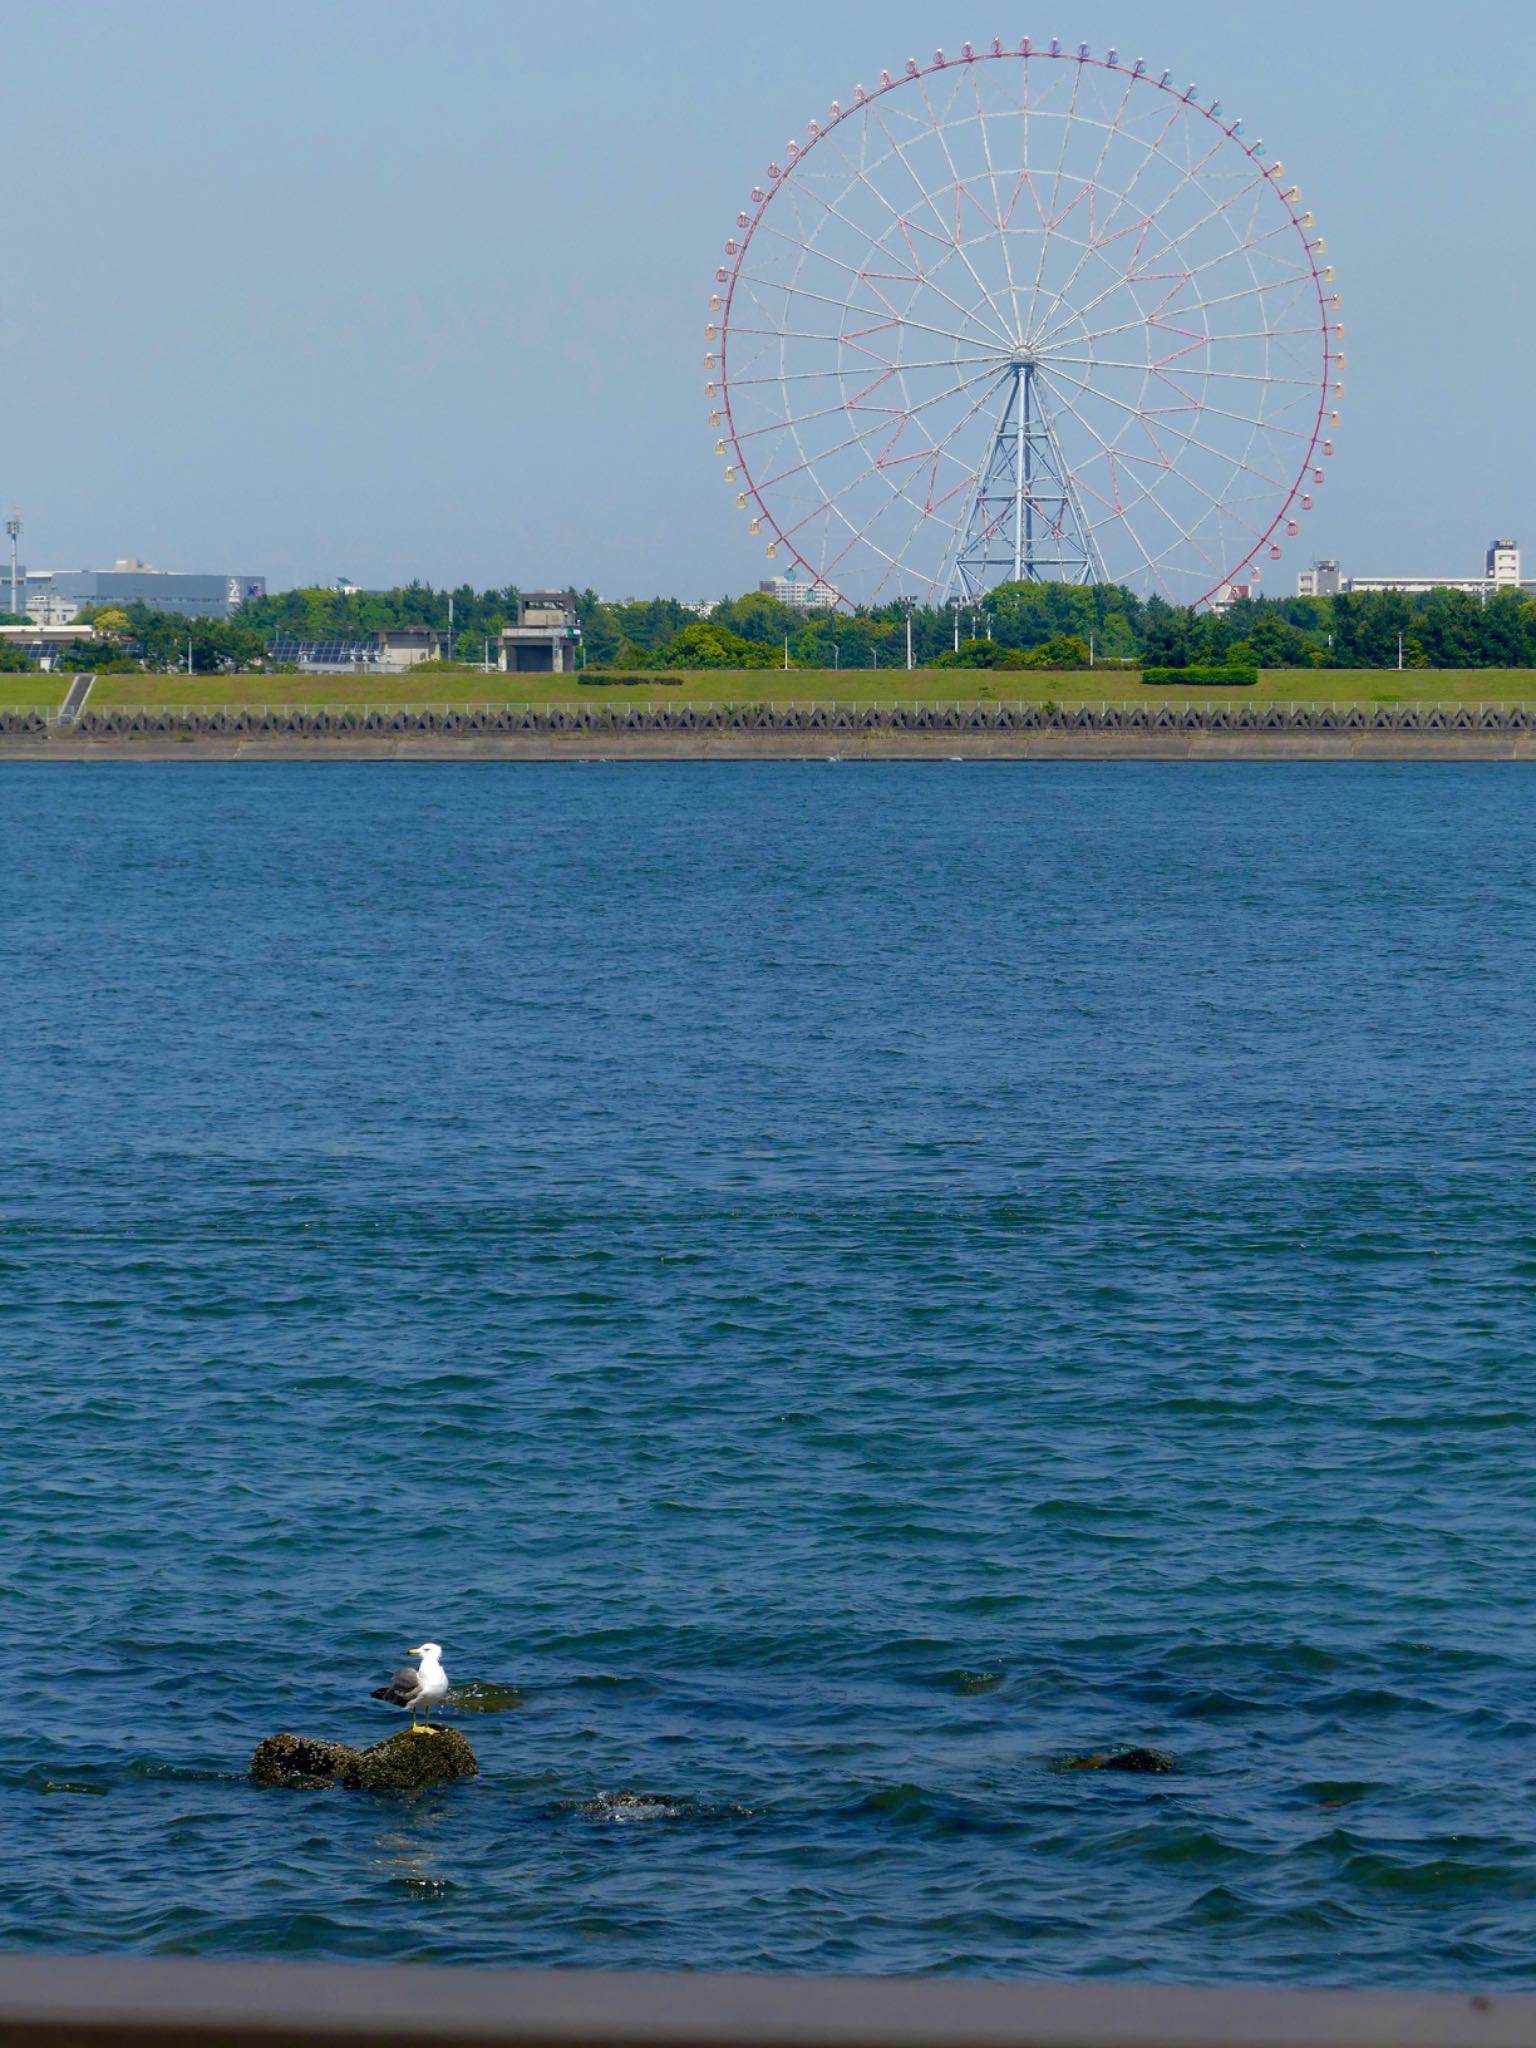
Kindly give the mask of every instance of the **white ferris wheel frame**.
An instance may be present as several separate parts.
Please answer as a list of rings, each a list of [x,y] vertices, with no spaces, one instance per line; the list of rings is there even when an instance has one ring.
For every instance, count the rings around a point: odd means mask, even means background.
[[[967,42],[959,56],[948,58],[939,50],[927,66],[909,58],[903,71],[896,77],[882,70],[878,86],[869,91],[857,86],[853,102],[846,108],[834,101],[828,119],[808,122],[806,142],[789,141],[785,164],[770,163],[766,185],[752,188],[750,204],[736,215],[735,233],[725,243],[726,262],[716,268],[715,289],[710,301],[710,318],[706,330],[706,396],[710,403],[710,422],[717,435],[716,454],[725,461],[725,479],[735,492],[737,508],[749,515],[753,536],[768,530],[767,557],[774,561],[786,554],[793,569],[803,570],[812,581],[829,588],[841,604],[852,609],[858,600],[843,587],[846,581],[852,590],[857,585],[857,552],[862,536],[856,529],[833,561],[812,559],[799,535],[813,517],[831,513],[838,502],[872,472],[868,470],[854,474],[851,482],[841,484],[833,492],[816,474],[819,457],[806,458],[796,428],[810,420],[828,419],[845,412],[852,421],[852,407],[859,399],[859,394],[851,401],[839,395],[852,373],[840,364],[843,346],[869,355],[870,391],[884,385],[892,376],[898,381],[905,406],[880,404],[875,410],[896,422],[889,447],[903,428],[926,409],[938,403],[954,403],[963,398],[968,401],[958,424],[950,429],[945,446],[964,428],[983,418],[990,424],[1001,418],[1002,424],[989,444],[989,461],[961,476],[936,505],[933,500],[940,450],[935,449],[927,497],[918,503],[909,541],[917,535],[925,520],[939,516],[947,504],[949,529],[956,537],[948,545],[946,569],[937,575],[930,573],[926,595],[929,602],[977,596],[975,576],[962,573],[960,551],[966,543],[961,529],[954,524],[960,505],[969,507],[969,532],[985,532],[980,544],[983,557],[989,547],[995,557],[1001,549],[1001,562],[1006,567],[1009,543],[1005,529],[1011,517],[1015,529],[1012,543],[1015,570],[1024,572],[1020,523],[1023,506],[1032,499],[1031,510],[1039,503],[1039,486],[1022,482],[1030,454],[1021,420],[1027,415],[1035,364],[1018,345],[1019,336],[1006,332],[1002,322],[988,318],[996,309],[966,250],[961,245],[960,209],[961,175],[955,170],[954,185],[955,228],[947,252],[958,257],[974,282],[978,297],[967,307],[938,285],[929,285],[938,298],[952,304],[963,328],[969,323],[970,333],[905,318],[898,307],[876,286],[882,305],[890,306],[892,319],[879,324],[899,328],[903,340],[914,334],[933,335],[935,344],[927,359],[909,360],[900,355],[894,360],[882,355],[870,338],[878,329],[874,326],[849,329],[847,316],[866,317],[870,308],[853,306],[853,291],[864,278],[853,264],[822,254],[822,260],[834,263],[851,275],[848,297],[840,305],[832,294],[817,294],[794,280],[788,286],[776,281],[771,287],[790,297],[798,294],[802,299],[819,300],[839,314],[836,334],[780,335],[780,373],[751,377],[732,369],[733,341],[744,343],[741,353],[749,355],[748,337],[773,338],[773,327],[753,327],[737,315],[738,297],[745,279],[749,297],[752,284],[769,284],[768,279],[755,279],[749,268],[755,243],[762,237],[774,238],[793,248],[798,238],[792,231],[776,227],[772,212],[775,202],[797,187],[797,176],[818,146],[839,147],[828,140],[843,123],[865,116],[887,95],[916,90],[928,111],[951,171],[955,165],[928,91],[927,80],[990,63],[1022,61],[1026,68],[1031,62],[1077,66],[1079,80],[1087,67],[1115,74],[1125,81],[1120,109],[1115,118],[1119,120],[1134,91],[1161,93],[1174,103],[1169,124],[1188,115],[1208,123],[1212,133],[1210,151],[1199,160],[1201,170],[1222,152],[1242,151],[1253,165],[1253,176],[1240,190],[1245,195],[1263,189],[1273,196],[1275,224],[1261,237],[1266,243],[1278,237],[1293,237],[1300,259],[1294,276],[1282,281],[1298,286],[1309,285],[1316,299],[1318,348],[1315,369],[1308,368],[1304,377],[1277,378],[1224,369],[1219,375],[1260,384],[1282,382],[1297,387],[1298,398],[1307,405],[1298,425],[1281,428],[1256,418],[1245,421],[1255,432],[1249,438],[1250,451],[1261,427],[1278,441],[1292,443],[1290,457],[1282,467],[1271,460],[1271,467],[1247,464],[1246,457],[1240,466],[1264,494],[1262,506],[1246,515],[1235,515],[1226,502],[1219,505],[1208,487],[1193,487],[1212,502],[1222,521],[1242,525],[1244,548],[1219,561],[1192,535],[1188,535],[1193,552],[1204,559],[1194,564],[1196,578],[1205,586],[1191,592],[1176,593],[1138,533],[1123,505],[1120,482],[1113,482],[1113,504],[1101,488],[1095,495],[1107,509],[1097,521],[1089,521],[1084,513],[1079,484],[1056,450],[1060,482],[1052,487],[1059,507],[1055,532],[1056,573],[1084,583],[1108,580],[1098,549],[1098,530],[1115,522],[1127,532],[1141,554],[1145,574],[1119,576],[1115,580],[1140,582],[1144,594],[1159,594],[1176,603],[1199,605],[1215,602],[1236,590],[1261,580],[1260,558],[1266,554],[1273,560],[1281,559],[1280,532],[1293,537],[1298,533],[1297,513],[1311,510],[1313,490],[1325,480],[1320,458],[1333,455],[1333,442],[1329,436],[1338,423],[1337,403],[1344,397],[1344,387],[1339,378],[1346,361],[1339,348],[1344,329],[1337,316],[1340,306],[1333,267],[1322,260],[1326,254],[1326,244],[1315,232],[1312,214],[1302,207],[1298,188],[1285,189],[1282,163],[1264,161],[1265,149],[1262,139],[1249,144],[1242,135],[1242,121],[1225,119],[1217,99],[1203,105],[1195,98],[1196,88],[1192,85],[1182,92],[1170,82],[1170,73],[1153,74],[1142,59],[1130,64],[1122,62],[1113,47],[1103,56],[1093,56],[1085,43],[1072,50],[1063,50],[1057,40],[1037,48],[1027,36],[1016,45],[1007,46],[995,38],[988,49],[977,51]],[[1172,478],[1177,468],[1176,456],[1166,444],[1179,443],[1178,453],[1187,454],[1204,447],[1211,456],[1219,452],[1198,440],[1197,430],[1207,406],[1207,398],[1188,393],[1187,381],[1214,374],[1209,370],[1179,360],[1195,353],[1201,341],[1210,342],[1209,317],[1204,338],[1194,330],[1144,314],[1095,333],[1086,328],[1086,317],[1112,298],[1117,287],[1113,281],[1081,305],[1069,304],[1063,317],[1056,318],[1042,331],[1041,344],[1049,353],[1041,365],[1039,414],[1046,415],[1044,371],[1049,370],[1050,387],[1056,403],[1061,404],[1061,390],[1079,389],[1086,397],[1092,395],[1095,406],[1142,413],[1137,423],[1154,451],[1151,456],[1115,448],[1103,431],[1077,413],[1072,399],[1066,400],[1077,427],[1083,428],[1102,449],[1111,479],[1115,480],[1117,456],[1121,473],[1134,476],[1137,461]],[[795,372],[796,380],[826,379],[832,387],[827,394],[829,402],[820,410],[801,415],[787,414],[783,420],[754,427],[745,426],[740,418],[743,390],[749,385],[769,386],[787,381],[783,366],[783,340],[834,341],[839,345],[839,367]],[[1158,409],[1140,409],[1123,396],[1092,385],[1087,381],[1104,372],[1156,373],[1180,395],[1183,411],[1194,411],[1197,426],[1186,431],[1172,429],[1168,420],[1158,416]],[[1121,350],[1124,361],[1091,353],[1092,341],[1114,341],[1117,335],[1152,323],[1166,327],[1170,340],[1169,353],[1160,361],[1135,360],[1133,344]],[[904,219],[901,228],[909,246],[914,244],[914,234],[944,246],[943,219],[933,193],[926,190],[902,155],[903,145],[888,126],[881,125],[885,139],[911,176],[917,193],[929,211],[915,226]],[[765,472],[758,467],[751,440],[773,431],[776,426],[790,430],[802,460],[790,470],[773,473],[771,464]],[[822,502],[796,520],[778,508],[777,489],[789,477],[809,478],[820,487]],[[1013,494],[1012,506],[1003,508],[1009,517],[995,517],[988,509],[989,463],[1007,468],[1009,458],[1003,428],[1014,447],[1012,484],[1004,477],[1001,484]],[[941,373],[954,369],[957,382],[911,404],[907,394],[906,377],[909,373]],[[1042,230],[1037,270],[1030,305],[1031,319],[1044,271],[1047,247],[1058,222],[1041,213]],[[1026,431],[1034,436],[1044,464],[1049,465],[1053,445],[1048,416],[1034,420]],[[1088,355],[1074,355],[1064,350],[1061,342],[1074,322],[1083,327],[1091,349]],[[872,601],[887,604],[899,593],[894,589],[884,597],[880,593],[894,571],[901,571],[903,558],[878,550],[891,566],[880,578]],[[1063,544],[1062,533],[1075,520],[1082,537],[1076,552],[1076,569],[1060,565],[1072,551]],[[831,448],[831,456],[844,455],[875,428],[850,428],[849,438]],[[1065,115],[1061,143],[1062,160],[1066,153],[1070,124],[1076,115],[1078,90],[1074,79],[1070,105]],[[1070,274],[1069,285],[1081,277],[1093,245],[1091,225],[1089,239]],[[986,122],[977,85],[976,114],[983,149],[989,150]],[[973,356],[940,354],[939,344],[944,341],[976,350]],[[993,224],[998,228],[1005,263],[1008,259],[1007,226],[1000,209]],[[1242,425],[1245,416],[1234,413],[1230,407],[1215,409],[1217,416]],[[1232,203],[1229,198],[1195,225],[1203,227]],[[884,480],[899,497],[906,487],[900,478]],[[1197,301],[1193,308],[1179,307],[1179,320],[1203,310]],[[1260,284],[1255,272],[1251,292],[1256,297],[1272,287]],[[1309,327],[1287,330],[1312,342],[1313,330]],[[998,205],[995,170],[988,152],[987,171],[994,177],[993,200]],[[1061,314],[1065,294],[1056,292],[1052,311]],[[854,159],[844,154],[842,159],[859,177],[863,175]],[[914,271],[922,275],[921,259],[914,245],[912,262]],[[1258,335],[1237,334],[1235,340],[1258,340]],[[1315,388],[1315,409],[1304,397]],[[1145,241],[1150,221],[1143,221],[1141,240]],[[914,457],[903,453],[898,462],[911,463]],[[1113,123],[1102,147],[1108,152]],[[889,494],[876,511],[890,508]],[[1057,166],[1058,199],[1061,179],[1061,162]],[[1195,229],[1189,228],[1176,239],[1183,241]],[[1254,405],[1263,405],[1262,394],[1255,394]],[[1232,461],[1230,451],[1222,450],[1222,459]],[[1195,179],[1192,171],[1185,174],[1191,185]],[[1184,273],[1185,282],[1195,274],[1193,270]],[[1121,228],[1114,239],[1124,236],[1128,230]],[[1070,213],[1078,203],[1075,199],[1065,212]],[[1102,170],[1105,157],[1101,154],[1098,167]],[[915,578],[911,572],[906,579],[909,585]],[[1251,248],[1248,267],[1253,271]],[[1188,478],[1180,478],[1181,485],[1187,486]],[[758,367],[749,360],[747,370]],[[910,588],[899,594],[910,596]],[[1146,501],[1149,491],[1137,503]],[[749,319],[752,308],[745,306]],[[993,575],[994,582],[1005,578]]]

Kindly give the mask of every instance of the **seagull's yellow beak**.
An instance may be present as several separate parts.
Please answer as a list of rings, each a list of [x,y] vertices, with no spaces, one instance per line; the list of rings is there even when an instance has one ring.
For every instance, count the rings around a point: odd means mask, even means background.
[[[418,1655],[422,1654],[420,1647],[413,1646],[408,1649],[407,1655]]]

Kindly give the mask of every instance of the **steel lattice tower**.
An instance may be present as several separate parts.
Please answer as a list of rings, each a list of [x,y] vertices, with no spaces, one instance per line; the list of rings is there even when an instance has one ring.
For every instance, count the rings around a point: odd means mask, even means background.
[[[1083,584],[1106,580],[1076,499],[1045,402],[1035,363],[1027,358],[1014,362],[1007,396],[949,582],[949,595],[975,601],[1002,581],[1060,581]]]

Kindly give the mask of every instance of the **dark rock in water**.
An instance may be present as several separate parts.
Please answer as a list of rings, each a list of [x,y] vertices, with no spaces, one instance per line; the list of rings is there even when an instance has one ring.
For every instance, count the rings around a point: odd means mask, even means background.
[[[348,1745],[303,1737],[284,1732],[265,1738],[257,1747],[251,1763],[251,1776],[258,1785],[304,1789],[328,1786],[341,1782],[346,1768],[360,1753]]]
[[[1164,1752],[1146,1747],[1129,1747],[1062,1758],[1057,1767],[1064,1770],[1085,1770],[1159,1774],[1173,1772],[1176,1768],[1174,1760]]]
[[[425,1734],[413,1734],[408,1728],[356,1755],[341,1781],[350,1789],[373,1791],[408,1790],[478,1774],[478,1763],[469,1744],[455,1729],[435,1727]]]
[[[448,1728],[435,1728],[420,1736],[407,1729],[367,1749],[283,1733],[266,1738],[258,1746],[252,1759],[251,1776],[258,1785],[305,1789],[339,1785],[352,1790],[385,1791],[410,1790],[477,1774],[478,1764],[465,1737]]]

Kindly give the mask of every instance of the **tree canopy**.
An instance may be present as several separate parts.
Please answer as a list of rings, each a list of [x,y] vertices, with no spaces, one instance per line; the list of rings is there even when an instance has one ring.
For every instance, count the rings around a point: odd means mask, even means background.
[[[1261,667],[1395,668],[1400,647],[1407,668],[1536,667],[1536,603],[1523,592],[1358,593],[1318,598],[1243,598],[1220,614],[1180,608],[1115,586],[1022,582],[1003,584],[976,603],[911,608],[913,658],[920,666],[1063,666],[1114,661],[1173,667],[1244,662]],[[116,644],[80,652],[93,666],[185,667],[189,656],[196,672],[258,668],[272,661],[275,642],[368,641],[382,629],[414,624],[446,628],[452,599],[455,659],[478,663],[502,628],[516,619],[518,587],[441,589],[414,583],[382,593],[307,587],[251,600],[230,620],[187,620],[132,604],[96,614]],[[698,608],[664,596],[608,602],[587,589],[577,595],[584,664],[593,671],[782,666],[812,668],[899,668],[906,664],[907,610],[895,602],[868,610],[804,611],[759,590],[723,599],[701,618]]]

